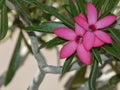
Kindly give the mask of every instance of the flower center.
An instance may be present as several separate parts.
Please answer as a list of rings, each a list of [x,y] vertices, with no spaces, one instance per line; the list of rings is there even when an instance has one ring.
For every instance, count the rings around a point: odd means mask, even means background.
[[[77,36],[75,40],[77,43],[81,43],[83,39],[81,36]]]
[[[92,32],[96,31],[96,29],[95,25],[90,25],[89,27],[89,31]]]

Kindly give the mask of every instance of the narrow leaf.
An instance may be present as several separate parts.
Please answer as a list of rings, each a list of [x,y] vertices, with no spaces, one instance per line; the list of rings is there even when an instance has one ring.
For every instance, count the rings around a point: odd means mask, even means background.
[[[16,46],[15,47],[11,60],[9,65],[5,79],[5,83],[3,84],[8,85],[10,83],[14,76],[16,72],[17,68],[17,67],[19,64],[19,56],[21,43],[22,37],[23,36],[19,35]]]
[[[92,0],[92,2],[95,6],[99,0]]]
[[[94,59],[96,58],[92,55],[92,64],[89,78],[89,89],[92,90],[96,90],[96,86],[95,88],[96,84],[96,79],[98,71],[98,61]]]
[[[66,42],[67,41],[58,37],[56,37],[51,40],[42,44],[39,49],[44,48],[44,47],[51,48],[60,44],[62,44]]]
[[[94,48],[93,50],[92,48],[92,52],[96,59],[100,64],[102,64],[102,60],[100,56],[100,51],[99,53],[98,49]]]
[[[81,85],[87,81],[87,79],[85,77],[87,67],[88,66],[84,65],[83,66],[82,65],[78,71],[77,71],[70,84],[68,90],[77,90]],[[82,73],[81,74],[81,72],[82,72]],[[81,79],[81,77],[82,77],[82,78]]]
[[[113,28],[109,28],[110,33],[111,31],[112,36],[114,36],[114,38],[120,42],[120,30]]]
[[[31,53],[33,54],[32,48],[31,47],[28,42],[28,41],[25,37],[22,31],[21,36],[22,34],[22,38],[26,46],[30,52]]]
[[[1,8],[0,21],[0,40],[4,38],[6,36],[8,29],[8,20],[7,11],[6,0],[1,0]]]
[[[118,55],[117,50],[112,46],[114,45],[105,45],[101,48],[103,49],[107,52],[113,56],[114,56],[119,59],[119,53]]]
[[[65,25],[59,22],[46,22],[42,23],[42,24],[38,26],[32,25],[34,26],[29,26],[25,28],[27,31],[35,31],[49,33],[53,33],[54,30],[59,27],[65,27]]]
[[[75,55],[73,53],[73,55],[67,58],[64,63],[62,71],[62,77],[67,71],[68,73],[69,68],[70,70],[71,63],[73,59],[73,58]]]
[[[112,10],[116,9],[117,3],[118,5],[119,0],[107,0],[107,3],[103,6],[105,6],[104,11],[101,17],[107,16],[106,15],[111,13],[112,11]]]
[[[84,0],[76,0],[79,11],[80,12],[84,13],[85,15],[85,7],[83,2],[82,1]]]
[[[66,18],[62,15],[58,13],[56,9],[50,6],[48,6],[40,2],[33,0],[24,0],[24,1],[29,3],[33,5],[35,5],[50,13],[50,14],[55,16],[55,17],[59,19],[67,26],[71,28],[74,28],[73,22],[72,22],[68,19]]]
[[[78,14],[77,8],[76,7],[72,0],[69,0],[69,6],[71,11],[73,15],[73,17],[77,16]]]
[[[112,84],[117,84],[120,80],[120,74],[119,74],[112,76],[109,81],[111,85]]]
[[[115,49],[119,56],[120,57],[120,48],[119,50],[120,46],[120,43],[118,43],[114,41],[113,41],[112,45]],[[118,59],[120,60],[120,58]]]
[[[69,5],[63,5],[63,7],[66,11],[70,17],[72,17],[72,13],[69,8]]]
[[[26,7],[25,6],[23,2],[24,1],[19,0],[15,0],[15,1],[22,11],[23,12],[30,18],[30,13]]]

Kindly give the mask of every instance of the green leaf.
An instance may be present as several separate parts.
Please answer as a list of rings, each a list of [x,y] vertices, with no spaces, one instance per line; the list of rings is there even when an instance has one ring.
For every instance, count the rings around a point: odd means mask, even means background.
[[[9,65],[5,79],[5,80],[4,84],[7,85],[10,83],[14,76],[16,72],[17,68],[17,67],[19,64],[19,56],[21,43],[22,38],[21,33],[18,38],[17,43],[14,50],[11,60]]]
[[[105,6],[104,4],[105,4],[105,2],[106,0],[98,0],[97,4],[95,5],[98,11],[98,13],[101,15],[101,13],[103,13],[103,9]],[[104,5],[104,6],[103,5]],[[102,9],[102,10],[101,10]]]
[[[26,7],[25,6],[23,2],[24,1],[19,0],[15,0],[15,1],[20,8],[22,12],[24,12],[30,19],[30,13]]]
[[[84,0],[76,0],[79,11],[80,12],[84,13],[85,15],[85,7],[83,1]]]
[[[92,2],[95,6],[99,0],[92,0]]]
[[[114,45],[105,45],[101,47],[103,48],[102,49],[106,50],[105,51],[119,59],[119,53],[118,55],[117,50],[112,46]]]
[[[61,76],[63,76],[67,71],[68,73],[69,68],[70,70],[71,64],[71,63],[75,55],[74,53],[72,56],[68,57],[65,61],[62,69],[62,73]]]
[[[42,44],[39,49],[44,48],[44,47],[51,48],[57,45],[62,44],[66,42],[67,41],[58,37],[56,37],[51,40]]]
[[[94,59],[96,58],[92,55],[92,64],[89,78],[89,89],[92,90],[96,90],[96,86],[95,88],[96,84],[96,79],[98,71],[98,61]]]
[[[8,29],[8,20],[7,11],[6,0],[1,0],[1,8],[0,21],[0,40],[4,38],[6,36]]]
[[[101,87],[97,89],[99,90],[117,90],[116,85],[111,84],[107,83],[108,84],[105,84]]]
[[[102,64],[102,60],[100,56],[100,53],[98,49],[94,48],[93,50],[92,48],[92,52],[96,59],[100,64]]]
[[[103,13],[101,17],[103,17],[111,13],[112,11],[112,10],[116,9],[117,3],[118,5],[119,0],[106,0],[106,2],[105,0],[106,4],[104,4],[104,9]]]
[[[120,46],[120,43],[118,43],[114,41],[113,41],[112,45],[115,49],[118,54],[119,57],[117,58],[120,60],[119,56],[120,58],[120,48],[119,50]]]
[[[72,0],[69,0],[69,6],[71,11],[73,15],[73,17],[77,16],[78,14],[77,8],[76,7]]]
[[[76,73],[72,80],[72,81],[69,86],[68,90],[77,90],[82,84],[86,82],[87,79],[85,77],[87,66],[85,65],[81,66],[80,68]],[[82,72],[82,73],[81,74],[81,72]],[[82,77],[82,78],[81,79],[81,77]]]
[[[72,18],[72,13],[69,8],[69,5],[64,5],[61,7],[63,7],[71,18]]]
[[[62,15],[58,13],[56,9],[50,6],[48,6],[40,2],[33,0],[24,0],[24,1],[29,3],[33,5],[35,5],[41,8],[46,11],[52,15],[53,15],[57,18],[61,20],[65,25],[71,28],[75,28],[74,27],[73,21],[72,23],[69,19],[66,18]]]
[[[110,31],[112,36],[117,40],[120,42],[120,30],[113,28],[109,28],[108,30]]]
[[[38,26],[32,25],[34,26],[29,26],[25,28],[27,31],[35,31],[49,33],[53,33],[54,30],[59,27],[65,27],[62,23],[58,22],[46,22],[42,23],[42,24]]]
[[[30,52],[31,53],[33,54],[32,48],[31,47],[28,42],[28,41],[25,37],[22,31],[21,36],[22,34],[22,38],[26,46]]]
[[[111,85],[112,84],[117,84],[118,81],[119,83],[120,78],[120,74],[119,74],[112,76],[109,81]]]

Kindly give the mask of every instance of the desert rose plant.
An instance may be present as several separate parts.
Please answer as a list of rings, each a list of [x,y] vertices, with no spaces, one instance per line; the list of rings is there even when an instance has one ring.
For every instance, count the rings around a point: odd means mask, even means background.
[[[16,72],[24,62],[26,58],[29,53],[34,56],[38,64],[39,71],[37,75],[33,79],[29,85],[27,90],[37,90],[43,81],[45,75],[49,73],[54,74],[60,74],[60,81],[65,77],[67,72],[75,71],[74,75],[72,75],[66,83],[65,90],[119,90],[118,85],[120,81],[120,7],[119,9],[120,4],[120,0],[0,0],[0,37],[1,43],[7,41],[8,38],[13,35],[15,31],[19,28],[19,33],[17,42],[11,58],[9,66],[5,74],[1,75],[2,81],[1,86],[3,85],[7,86],[13,79]],[[44,57],[47,57],[47,55],[43,56],[41,53],[41,48],[45,48],[49,50],[53,48],[57,51],[56,56],[58,56],[58,62],[63,61],[64,63],[62,66],[59,62],[57,66],[52,65],[48,65]],[[24,42],[24,44],[28,49],[27,53],[22,57],[20,53],[22,43],[20,42]],[[11,13],[14,18],[11,25],[8,24],[10,18],[7,16]],[[103,77],[108,75],[112,72],[116,73],[104,80],[99,79]],[[108,70],[104,74],[103,69],[108,66]],[[47,40],[46,37],[49,35],[52,39]],[[4,75],[4,79],[3,76]]]

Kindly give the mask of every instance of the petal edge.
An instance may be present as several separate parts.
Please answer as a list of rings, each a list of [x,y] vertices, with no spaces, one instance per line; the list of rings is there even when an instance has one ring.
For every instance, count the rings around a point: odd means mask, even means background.
[[[69,41],[68,43],[63,46],[60,52],[60,59],[68,58],[70,56],[76,51],[77,47],[77,43],[74,41]]]
[[[90,51],[87,51],[82,44],[80,44],[77,49],[77,54],[79,58],[84,64],[89,65],[91,64],[90,57]]]

